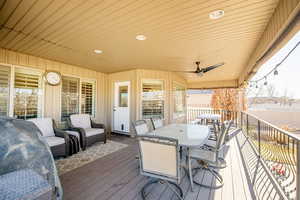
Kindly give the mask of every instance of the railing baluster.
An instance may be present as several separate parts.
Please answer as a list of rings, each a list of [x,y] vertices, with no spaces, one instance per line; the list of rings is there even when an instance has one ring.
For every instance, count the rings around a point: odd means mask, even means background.
[[[249,116],[250,115],[246,114],[246,131],[248,137],[249,135]]]
[[[243,112],[241,112],[241,119],[240,119],[242,131],[243,129]]]
[[[256,120],[258,121],[257,127],[258,135],[258,146],[259,158],[261,158],[261,125],[260,120]]]
[[[300,200],[298,199],[300,199],[300,143],[298,140],[297,143],[297,152],[296,167],[297,165],[296,170],[296,199]]]

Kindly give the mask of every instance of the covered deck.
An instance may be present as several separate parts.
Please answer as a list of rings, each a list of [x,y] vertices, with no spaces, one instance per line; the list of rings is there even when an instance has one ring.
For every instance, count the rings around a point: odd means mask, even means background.
[[[61,140],[52,144],[53,149],[63,149],[59,156],[63,160],[78,154],[76,166],[64,166],[68,171],[60,174],[59,178],[63,188],[64,200],[141,200],[141,189],[150,179],[141,175],[137,158],[138,147],[136,138],[131,138],[135,133],[133,123],[138,120],[148,120],[159,116],[164,125],[181,123],[188,124],[201,112],[189,110],[186,103],[186,90],[191,89],[222,89],[226,88],[242,89],[246,87],[249,80],[267,60],[271,57],[300,30],[300,0],[228,0],[200,1],[196,0],[154,1],[141,0],[107,1],[94,0],[88,1],[20,0],[0,1],[0,116],[24,120],[45,119],[49,122],[46,126],[53,130],[50,135],[42,133],[43,138]],[[226,168],[218,169],[224,180],[223,187],[215,190],[196,186],[192,192],[188,176],[183,169],[180,186],[183,190],[185,200],[220,199],[225,200],[278,199],[291,200],[300,199],[300,137],[278,128],[271,124],[249,115],[240,108],[233,111],[216,110],[223,116],[220,121],[233,120],[236,130],[226,144],[222,152],[227,164]],[[156,184],[149,188],[147,199],[165,200],[178,198],[163,184]],[[206,184],[215,185],[214,178],[203,170],[197,174],[196,178]],[[69,145],[72,137],[75,142],[78,136],[78,149],[70,153]],[[77,121],[79,125],[75,126],[71,122],[71,115],[80,115]],[[53,186],[52,194],[57,193],[58,184]],[[81,127],[85,118],[88,126]],[[77,131],[74,136],[66,131]],[[92,157],[84,158],[84,152]],[[55,164],[59,168],[59,159]],[[98,144],[97,152],[93,152]],[[93,136],[93,129],[97,129]],[[94,157],[93,153],[100,155]]]
[[[146,184],[149,179],[139,174],[138,162],[135,157],[137,152],[137,145],[135,139],[124,136],[112,136],[112,140],[123,143],[129,146],[97,160],[93,162],[62,175],[61,180],[65,195],[65,199],[80,200],[80,199],[91,200],[97,199],[110,200],[116,200],[120,199],[127,200],[132,200],[141,199],[140,189]],[[219,170],[224,179],[224,186],[217,190],[213,190],[198,186],[194,187],[193,193],[187,175],[183,172],[182,180],[180,185],[184,192],[184,196],[186,200],[197,200],[204,199],[227,200],[231,199],[236,200],[246,200],[256,199],[255,194],[247,168],[241,149],[243,134],[242,132],[237,132],[238,136],[231,139],[224,149],[224,153],[228,167]],[[155,184],[150,190],[148,194],[149,199],[178,199],[173,193],[163,185],[162,186]],[[205,171],[200,171],[197,176],[198,180],[213,185],[214,183],[213,179],[209,173],[205,173]]]

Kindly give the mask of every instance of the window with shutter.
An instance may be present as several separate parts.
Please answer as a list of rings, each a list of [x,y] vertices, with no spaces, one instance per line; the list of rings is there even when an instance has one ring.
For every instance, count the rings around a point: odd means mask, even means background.
[[[94,116],[95,100],[94,96],[94,91],[95,83],[87,82],[82,82],[81,85],[81,113],[88,114],[92,116]]]
[[[40,90],[41,88],[40,79],[40,75],[28,73],[24,73],[23,71],[18,71],[16,68],[14,83],[14,116],[15,118],[24,119],[35,118],[40,116],[41,114],[41,94]]]
[[[148,119],[152,117],[159,117],[164,118],[164,98],[163,81],[155,80],[152,81],[148,80],[147,81],[143,81],[142,88],[142,118],[144,119]]]
[[[64,76],[62,78],[62,83],[61,110],[61,117],[62,121],[65,121],[70,115],[79,113],[79,85],[80,81],[79,78],[76,78]]]
[[[8,116],[9,110],[9,97],[10,91],[9,93],[10,79],[10,67],[0,65],[0,116]]]
[[[174,118],[180,117],[184,115],[185,111],[186,99],[186,91],[184,87],[178,84],[174,83],[173,85],[173,89],[174,107]]]

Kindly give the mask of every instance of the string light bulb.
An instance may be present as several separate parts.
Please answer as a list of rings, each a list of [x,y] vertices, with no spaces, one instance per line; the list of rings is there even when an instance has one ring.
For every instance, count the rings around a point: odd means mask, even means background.
[[[256,82],[263,80],[264,77],[265,79],[264,85],[267,85],[267,76],[271,74],[273,71],[273,73],[276,77],[278,74],[278,67],[280,67],[283,62],[284,64],[284,62],[292,53],[300,44],[300,41],[297,42],[297,43],[287,54],[278,64],[276,64],[274,68],[265,75],[265,76],[254,81],[254,82],[258,83]],[[257,85],[256,86],[257,88]]]

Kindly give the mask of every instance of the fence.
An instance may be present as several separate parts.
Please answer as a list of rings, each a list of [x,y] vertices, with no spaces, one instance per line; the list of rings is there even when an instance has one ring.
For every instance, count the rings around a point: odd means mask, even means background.
[[[238,120],[237,119],[237,113],[236,111],[220,110],[213,109],[209,108],[195,107],[188,107],[187,110],[187,122],[190,123],[194,122],[201,114],[219,114],[221,117],[221,121],[229,120],[233,120],[234,124],[238,125],[237,124]]]
[[[241,112],[239,119],[239,124],[249,141],[252,145],[257,153],[258,157],[262,160],[268,170],[272,180],[278,185],[281,190],[282,198],[289,199],[300,199],[299,175],[300,171],[300,150],[299,152],[300,144],[300,137],[292,134],[273,125],[265,121],[245,112]]]
[[[219,114],[221,117],[221,121],[228,120],[233,120],[237,127],[241,128],[248,141],[254,150],[258,160],[260,160],[264,167],[263,168],[267,171],[268,183],[271,183],[276,186],[277,192],[273,194],[274,200],[276,195],[280,199],[300,199],[300,136],[294,135],[248,113],[244,112],[221,110],[217,110],[208,108],[192,107],[188,107],[187,112],[187,119],[188,123],[192,123],[202,114]],[[266,192],[269,197],[270,196],[274,188],[273,189],[264,189],[263,196]],[[263,187],[266,188],[266,186],[262,186],[262,180],[259,184]],[[265,177],[260,177],[265,179]]]

